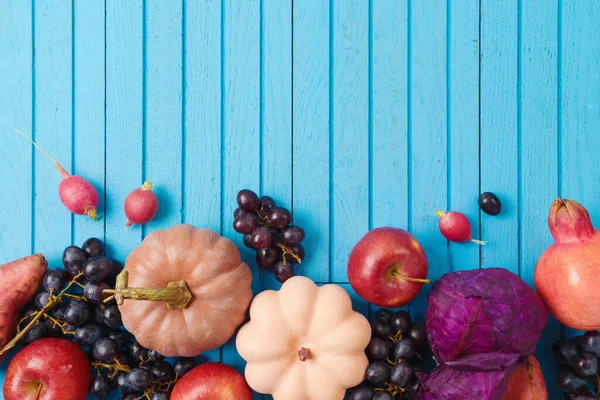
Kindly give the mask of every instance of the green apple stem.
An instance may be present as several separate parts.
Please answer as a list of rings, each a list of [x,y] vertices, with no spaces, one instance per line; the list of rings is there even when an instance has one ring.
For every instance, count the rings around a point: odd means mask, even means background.
[[[400,273],[396,270],[391,271],[391,276],[395,278],[417,283],[429,284],[432,282],[428,279],[415,278],[404,275]]]

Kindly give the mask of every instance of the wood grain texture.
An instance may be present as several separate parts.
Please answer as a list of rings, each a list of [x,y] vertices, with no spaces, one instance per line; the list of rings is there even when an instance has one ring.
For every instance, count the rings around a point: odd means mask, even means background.
[[[293,180],[294,218],[308,233],[303,245],[307,254],[307,269],[303,274],[317,282],[328,282],[330,278],[330,239],[331,235],[330,216],[331,201],[330,196],[330,106],[330,5],[328,0],[294,1],[293,58]]]
[[[331,200],[333,204],[331,219],[332,223],[331,257],[330,264],[332,282],[347,282],[347,257],[354,244],[368,231],[369,209],[368,205],[369,137],[368,107],[369,91],[368,65],[369,19],[368,1],[360,0],[333,0],[332,50],[332,101],[332,161],[332,185]]]
[[[517,74],[518,5],[516,0],[503,1],[489,0],[481,0],[481,40],[480,89],[481,93],[480,136],[480,192],[490,191],[502,198],[502,213],[496,217],[481,213],[481,239],[488,242],[481,250],[481,267],[502,267],[519,274],[518,254],[519,242],[518,212],[519,208],[518,189],[518,173],[519,164],[517,114]]]

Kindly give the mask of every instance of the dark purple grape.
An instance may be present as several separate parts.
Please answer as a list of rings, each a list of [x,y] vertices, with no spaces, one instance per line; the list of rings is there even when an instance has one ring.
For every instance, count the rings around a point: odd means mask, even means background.
[[[376,386],[383,386],[385,382],[389,380],[390,374],[390,369],[386,361],[378,361],[369,365],[366,371],[366,379],[371,383]]]
[[[428,342],[427,343],[426,327],[425,322],[421,321],[415,323],[408,335],[419,347],[423,347],[427,346]]]
[[[119,397],[119,400],[138,400],[138,399],[137,395],[130,393],[128,394],[123,394]],[[127,389],[132,391],[134,390],[132,389]],[[122,393],[123,393],[123,391],[119,389],[121,392]]]
[[[253,230],[251,234],[252,238],[252,246],[257,249],[269,246],[271,243],[271,231],[266,227],[262,226],[258,226]]]
[[[144,391],[149,388],[152,384],[152,373],[148,369],[142,368],[133,368],[127,375],[127,380],[130,387],[137,391]]]
[[[89,238],[83,243],[82,248],[87,255],[88,257],[92,257],[99,256],[103,255],[104,249],[102,241],[96,238]]]
[[[304,248],[299,244],[292,244],[294,245],[289,245],[288,248],[302,261],[304,260],[305,254]],[[286,260],[291,263],[298,263],[298,260],[290,255],[286,255]]]
[[[98,256],[88,258],[84,263],[83,268],[84,275],[88,281],[93,282],[99,282],[105,279],[111,274],[113,270],[113,266],[111,261],[109,258]]]
[[[412,327],[412,320],[410,315],[407,311],[403,310],[398,310],[400,311],[395,312],[390,321],[390,323],[394,331],[399,331],[403,333],[409,332]]]
[[[196,361],[192,358],[182,357],[178,357],[175,361],[173,368],[175,373],[179,374],[180,377],[184,375],[192,369],[197,365]]]
[[[415,372],[426,372],[426,367],[425,360],[422,358],[413,358],[409,363],[414,373]]]
[[[573,359],[573,369],[579,376],[584,377],[588,377],[596,375],[598,371],[598,359],[590,353],[585,353]]]
[[[46,328],[47,336],[52,337],[62,337],[63,333],[61,327],[53,321],[49,319],[44,319],[44,324]]]
[[[117,375],[117,376],[115,380],[117,388],[123,395],[123,396],[128,395],[129,395],[135,392],[135,390],[129,385],[129,381],[127,375],[129,374],[124,372]],[[122,400],[125,397],[121,397]]]
[[[45,306],[48,304],[48,300],[50,299],[50,293],[45,291],[43,291],[36,294],[34,304],[35,302],[36,309],[40,310]]]
[[[239,215],[247,213],[240,208],[236,208],[236,210],[235,210],[233,215],[235,220]]]
[[[154,391],[150,399],[151,400],[169,400],[170,396],[167,392],[161,389],[158,389]]]
[[[372,336],[379,338],[386,339],[394,333],[390,324],[384,320],[377,319],[371,323],[372,331]]]
[[[293,266],[290,262],[285,264],[281,261],[275,265],[274,270],[275,277],[278,281],[283,283],[284,282],[288,279],[294,276],[294,271]]]
[[[582,390],[584,391],[579,391],[575,393],[565,393],[565,398],[568,400],[597,400],[597,398],[595,394],[587,390]]]
[[[277,262],[281,261],[282,253],[281,248],[273,246],[268,247],[260,248],[256,250],[256,259],[257,263],[261,268],[266,269],[270,269],[274,267]]]
[[[378,338],[372,338],[370,342],[365,351],[369,360],[374,361],[384,360],[386,358],[390,356],[393,350],[393,345],[391,341]]]
[[[65,308],[63,320],[67,322],[67,323],[76,327],[80,327],[84,325],[88,320],[90,315],[90,309],[87,303],[83,301],[79,300],[75,300],[67,304]]]
[[[417,350],[416,345],[412,339],[408,338],[401,338],[396,344],[394,350],[394,357],[398,359],[406,360],[410,360],[417,354]]]
[[[120,354],[120,349],[117,342],[115,340],[105,337],[96,341],[93,346],[93,358],[98,361],[105,363],[112,363],[115,358]]]
[[[246,234],[244,235],[243,236],[243,242],[246,247],[254,249],[254,246],[252,242],[253,235],[251,234]]]
[[[376,391],[373,388],[366,384],[362,384],[350,390],[348,400],[372,400]]]
[[[380,319],[389,322],[394,313],[390,310],[385,308],[381,308],[377,310],[376,315],[375,314],[376,319]]]
[[[107,398],[112,390],[110,381],[106,378],[100,375],[96,375],[93,380],[91,387],[91,392],[94,397],[99,400]]]
[[[112,266],[112,269],[110,274],[109,277],[116,277],[122,270],[123,269],[121,263],[117,260],[113,258],[110,258]]]
[[[160,361],[151,366],[151,370],[154,380],[161,382],[167,382],[172,380],[175,378],[175,374],[173,366],[168,362],[164,361]]]
[[[560,370],[557,380],[557,384],[559,389],[563,392],[570,393],[577,392],[583,388],[587,384],[587,379],[577,376],[574,372],[567,368],[563,367]]]
[[[482,211],[489,215],[493,216],[498,215],[501,211],[501,203],[498,197],[494,193],[490,192],[485,192],[480,195],[478,200],[478,204]]]
[[[238,192],[237,197],[237,203],[241,209],[247,212],[253,212],[257,211],[258,205],[258,196],[252,190],[245,189]]]
[[[579,355],[579,352],[576,345],[574,341],[568,340],[559,340],[553,344],[552,349],[553,353],[557,359],[561,364],[571,364],[574,359]]]
[[[122,324],[121,313],[118,307],[115,303],[110,303],[104,307],[101,311],[102,319],[103,323],[110,328],[119,328]]]
[[[32,343],[43,338],[47,336],[46,326],[43,322],[38,320],[37,322],[33,324],[31,328],[23,335],[19,341],[20,344],[25,345]]]
[[[85,284],[83,291],[83,296],[93,303],[98,304],[102,304],[105,299],[111,295],[105,294],[103,291],[110,288],[105,282],[99,282],[95,283],[93,282],[89,282]]]
[[[84,346],[92,346],[96,341],[105,336],[105,329],[101,325],[95,324],[88,324],[81,327],[78,327],[75,332],[74,341],[78,344]]]
[[[233,226],[234,230],[239,233],[244,234],[248,234],[252,233],[255,228],[259,226],[259,221],[258,217],[254,214],[249,213],[245,213],[240,215],[234,219]]]
[[[270,197],[268,196],[261,196],[258,200],[258,211],[262,216],[266,216],[276,205],[275,201]]]
[[[284,243],[290,245],[294,244],[298,244],[302,242],[305,236],[305,232],[300,226],[291,225],[286,227],[281,230],[281,238]]]
[[[135,339],[131,339],[128,344],[128,353],[131,359],[137,363],[143,360],[148,360],[148,350],[142,346]]]
[[[590,353],[596,357],[600,357],[600,332],[596,331],[589,331],[580,336],[575,339],[577,347],[581,353]]]
[[[374,395],[373,400],[395,400],[395,396],[389,392],[385,391],[378,391],[375,393],[375,397]]]
[[[148,357],[152,359],[154,361],[160,361],[164,360],[165,356],[161,354],[154,350],[150,350],[149,348],[148,353]]]
[[[70,246],[64,249],[62,258],[62,262],[64,266],[68,273],[74,276],[82,269],[83,262],[87,259],[87,254],[80,248],[76,246]]]
[[[291,214],[286,208],[276,207],[267,214],[268,220],[271,226],[277,228],[284,228],[288,226],[291,222]]]
[[[45,290],[49,292],[52,290],[53,293],[56,294],[62,290],[68,280],[68,275],[65,270],[61,269],[48,269],[42,279],[42,285]]]
[[[116,341],[121,349],[125,346],[126,342],[126,337],[125,332],[119,329],[111,329],[107,332],[106,336]]]
[[[420,388],[420,381],[415,377],[413,377],[407,386],[408,392],[414,394],[418,393]],[[418,372],[413,369],[413,371],[416,372]]]
[[[395,385],[399,387],[403,387],[407,386],[411,379],[413,375],[413,371],[411,367],[408,363],[404,362],[400,362],[392,367],[390,374],[390,382]]]

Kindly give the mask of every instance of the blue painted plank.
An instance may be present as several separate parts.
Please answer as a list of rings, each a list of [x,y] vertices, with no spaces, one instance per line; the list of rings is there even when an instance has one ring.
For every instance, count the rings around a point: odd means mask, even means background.
[[[540,254],[549,246],[552,240],[547,227],[547,216],[550,203],[556,196],[558,182],[557,121],[557,1],[540,0],[533,2],[524,2],[521,11],[521,19],[520,72],[521,76],[519,92],[521,104],[519,121],[521,128],[521,141],[519,145],[521,158],[520,193],[521,205],[519,221],[520,225],[519,268],[521,278],[533,286],[534,267]],[[554,389],[558,368],[556,361],[550,350],[553,342],[561,338],[560,324],[551,318],[537,347],[536,356],[543,367],[546,382]],[[555,390],[550,390],[549,399],[559,399],[561,395]]]
[[[73,89],[73,133],[74,137],[73,172],[88,179],[99,192],[100,200],[97,210],[99,221],[94,221],[89,218],[74,218],[73,235],[74,244],[81,245],[88,237],[97,237],[104,240],[104,222],[105,214],[104,210],[105,150],[104,132],[105,80],[105,1],[97,1],[83,5],[74,2],[73,48],[74,72]]]
[[[479,0],[470,2],[449,2],[447,34],[447,94],[448,98],[447,115],[447,186],[447,209],[464,213],[471,223],[473,236],[479,237],[479,209],[477,203],[479,192]],[[448,242],[448,249],[450,270],[467,270],[479,268],[479,247],[471,243],[458,243]]]
[[[445,40],[447,19],[446,6],[432,0],[412,2],[412,9],[409,15],[409,39],[410,47],[409,56],[410,68],[409,91],[410,101],[409,130],[411,150],[410,168],[411,198],[409,205],[411,231],[422,245],[427,255],[429,263],[429,279],[434,281],[449,270],[446,241],[440,233],[437,226],[436,209],[445,208],[447,204],[447,106],[446,79],[446,44]],[[426,307],[426,298],[431,289],[429,285],[425,285],[410,307],[414,319],[424,319],[423,313]]]
[[[123,209],[124,200],[131,190],[141,185],[142,177],[143,73],[143,14],[142,5],[111,0],[107,0],[106,5],[106,159],[106,244],[108,254],[123,262],[131,250],[140,244],[141,232],[138,228],[125,229],[126,218]]]
[[[145,68],[145,114],[144,171],[144,180],[152,181],[160,205],[156,217],[146,225],[144,233],[157,229],[166,229],[181,222],[182,190],[182,107],[182,2],[167,2],[156,0],[147,0],[146,9],[145,47],[146,51]]]
[[[245,188],[256,191],[260,189],[260,4],[258,0],[242,2],[225,0],[222,20],[224,32],[222,45],[223,57],[222,83],[224,91],[222,101],[223,134],[222,157],[223,162],[222,189],[223,202],[221,212],[223,235],[231,239],[238,245],[244,261],[253,266],[255,252],[245,247],[242,242],[242,236],[232,229],[233,211],[237,208],[236,197],[238,191]],[[244,369],[244,362],[235,350],[234,338],[222,347],[222,360],[240,371]],[[260,273],[255,266],[252,270],[252,288],[254,293],[261,291]]]
[[[183,165],[183,209],[182,222],[191,224],[198,227],[207,227],[220,233],[221,225],[220,206],[221,202],[221,106],[220,102],[221,90],[220,80],[221,58],[215,55],[220,54],[221,38],[221,0],[212,0],[204,3],[185,2],[183,37],[184,43],[183,78],[184,82],[183,93],[183,138],[184,142]],[[220,348],[202,354],[206,359],[212,361],[220,361]]]
[[[306,238],[303,244],[306,254],[306,261],[301,268],[301,273],[317,282],[328,282],[330,278],[329,264],[330,232],[330,164],[329,151],[330,147],[329,126],[330,111],[329,94],[330,90],[329,27],[330,18],[329,1],[325,0],[294,1],[293,8],[294,27],[293,32],[293,173],[294,222],[306,229]]]
[[[0,93],[9,94],[0,96],[0,167],[3,189],[0,195],[0,264],[28,255],[33,247],[31,231],[32,217],[32,182],[33,178],[32,161],[33,147],[12,129],[16,128],[29,134],[32,130],[32,110],[33,102],[32,73],[33,69],[32,48],[32,3],[17,0],[1,0],[0,8],[7,12],[0,16],[0,89]],[[3,379],[2,371],[0,371],[0,379]]]
[[[296,218],[292,201],[292,41],[292,1],[282,2],[278,0],[263,0],[262,5],[261,47],[261,126],[261,194],[272,196],[278,204],[291,210],[294,216],[294,223],[304,228],[303,221]],[[276,280],[272,271],[262,271],[264,289],[277,289],[282,285]],[[295,266],[295,275],[305,275],[311,267],[311,259],[305,263]],[[259,268],[254,261],[251,268]],[[310,236],[314,232],[305,232]]]
[[[589,72],[597,69],[600,64],[600,48],[589,44],[596,43],[600,33],[600,2],[586,1],[577,4],[572,2],[562,1],[562,12],[561,51],[559,65],[560,74],[558,78],[561,83],[560,113],[561,121],[559,128],[561,143],[559,163],[560,193],[564,198],[576,200],[586,207],[597,227],[600,223],[600,206],[596,184],[600,179],[600,160],[595,152],[600,146],[600,81],[597,74]],[[581,333],[571,329],[566,329],[567,338]]]
[[[368,109],[368,70],[369,22],[368,2],[359,0],[351,1],[333,1],[332,50],[333,57],[332,106],[333,114],[332,139],[332,182],[333,186],[330,199],[333,203],[331,253],[331,279],[335,282],[347,282],[347,258],[353,246],[369,229],[369,190]]]
[[[35,12],[34,16],[35,32],[35,100],[34,111],[35,115],[34,140],[69,172],[72,172],[72,25],[72,1],[52,2],[37,0],[34,2]],[[62,251],[71,241],[71,213],[62,205],[58,193],[58,188],[61,178],[51,162],[37,151],[34,155],[35,178],[34,183],[35,192],[33,216],[34,252],[44,252],[51,266],[60,266]],[[76,216],[73,218],[88,218],[85,216]]]
[[[481,192],[490,191],[496,193],[502,202],[503,210],[499,216],[490,216],[481,212],[481,239],[489,242],[482,249],[482,267],[504,267],[518,274],[518,186],[517,77],[517,0],[501,1],[481,1],[481,133],[480,154]]]
[[[371,135],[370,146],[370,219],[369,229],[385,226],[391,226],[403,229],[408,229],[408,118],[407,80],[408,76],[408,31],[407,27],[408,17],[408,1],[386,1],[372,2],[370,13],[370,93],[370,110],[369,117]],[[370,304],[370,314],[373,319],[378,307]]]

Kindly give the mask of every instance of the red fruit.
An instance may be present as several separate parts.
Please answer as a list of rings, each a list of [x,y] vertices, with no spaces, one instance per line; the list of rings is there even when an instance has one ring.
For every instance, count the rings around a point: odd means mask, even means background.
[[[219,362],[209,362],[196,367],[184,375],[176,384],[173,389],[170,400],[253,400],[252,392],[245,380],[243,376],[230,366]]]
[[[572,328],[580,330],[600,330],[600,290],[600,273],[600,231],[594,229],[589,214],[585,208],[575,201],[559,199],[553,202],[548,218],[548,225],[555,242],[545,250],[539,259],[535,268],[534,279],[535,286],[551,313],[562,323]]]
[[[534,356],[529,356],[522,365],[511,374],[503,400],[547,400],[548,396],[546,385],[542,371],[538,361]]]
[[[86,215],[97,221],[97,212],[96,208],[99,201],[98,193],[91,183],[82,177],[71,175],[56,161],[51,157],[29,137],[21,132],[15,129],[15,131],[27,139],[32,144],[47,158],[52,161],[55,167],[62,177],[58,190],[61,201],[66,208],[71,212],[78,215]]]
[[[426,278],[428,270],[428,263],[427,258],[420,244],[410,233],[401,229],[386,227],[371,230],[354,246],[349,257],[347,271],[350,284],[357,294],[368,302],[383,307],[398,307],[409,303],[421,289],[424,283],[430,283]]]
[[[128,219],[126,227],[136,224],[142,225],[148,222],[156,215],[158,208],[158,200],[152,189],[152,182],[145,182],[142,187],[134,190],[128,195],[125,201],[124,206],[125,213]]]
[[[55,338],[45,338],[32,343],[16,354],[8,367],[3,388],[3,395],[5,400],[86,400],[91,380],[91,370],[89,361],[81,348],[76,344],[68,340]]]
[[[471,225],[466,216],[461,213],[452,211],[446,212],[438,210],[434,213],[440,218],[438,224],[440,231],[445,238],[450,241],[459,242],[471,241],[481,245],[486,243],[482,241],[473,239],[471,235]]]

